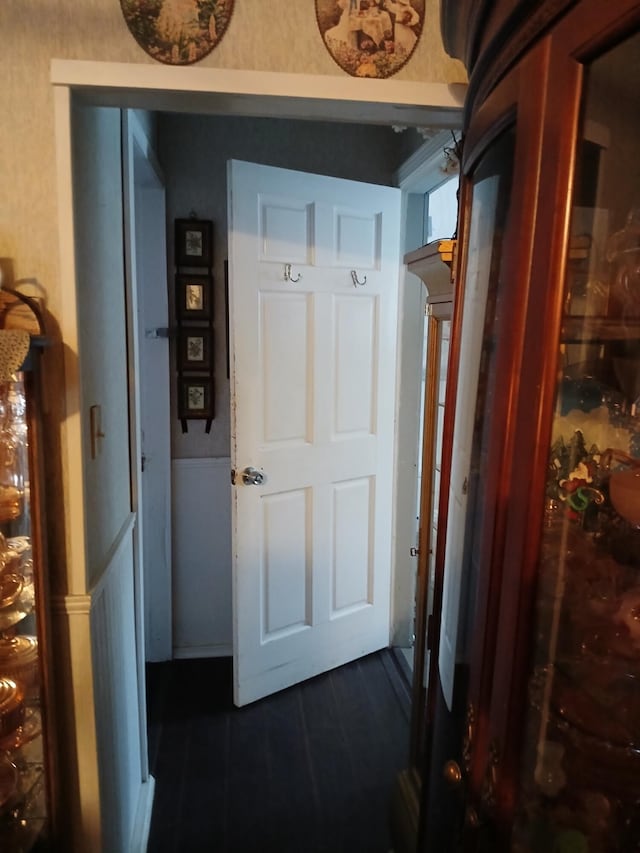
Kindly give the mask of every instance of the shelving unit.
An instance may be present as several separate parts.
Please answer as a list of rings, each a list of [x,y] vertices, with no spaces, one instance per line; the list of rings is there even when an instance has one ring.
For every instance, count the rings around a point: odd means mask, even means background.
[[[52,748],[53,712],[49,671],[48,600],[43,517],[41,462],[40,354],[47,343],[37,302],[18,294],[0,291],[0,738],[0,850],[9,853],[48,849],[52,836],[54,762]]]
[[[436,559],[435,632],[429,679],[429,723],[423,761],[418,849],[443,853],[548,853],[554,851],[625,853],[638,849],[640,834],[640,307],[640,220],[637,98],[640,63],[640,1],[540,0],[542,2],[443,0],[441,20],[446,50],[465,62],[470,75],[466,104],[449,389],[445,417]]]

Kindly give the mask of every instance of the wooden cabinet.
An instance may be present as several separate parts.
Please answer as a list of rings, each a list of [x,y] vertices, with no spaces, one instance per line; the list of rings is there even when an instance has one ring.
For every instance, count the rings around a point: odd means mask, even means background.
[[[640,849],[640,383],[640,74],[640,2],[619,1],[458,3],[444,2],[444,34],[451,50],[471,64],[464,144],[456,292],[445,422],[434,601],[437,624],[430,653],[430,721],[425,745],[419,848],[430,851],[580,851],[622,853]]]
[[[422,434],[422,450],[419,474],[421,486],[418,562],[416,579],[411,728],[408,766],[398,775],[392,796],[391,822],[395,853],[408,853],[415,850],[418,830],[419,808],[423,769],[422,758],[429,726],[429,710],[427,701],[435,584],[435,547],[438,525],[438,498],[441,474],[442,442],[447,371],[449,356],[453,294],[452,266],[456,243],[452,238],[434,241],[406,255],[404,259],[407,269],[421,279],[426,288],[425,347],[423,355]]]
[[[1,290],[0,295],[0,848],[4,853],[51,850],[54,789],[53,732],[53,713],[48,661],[49,654],[47,609],[48,603],[44,534],[39,360],[46,339],[29,305],[36,306]]]

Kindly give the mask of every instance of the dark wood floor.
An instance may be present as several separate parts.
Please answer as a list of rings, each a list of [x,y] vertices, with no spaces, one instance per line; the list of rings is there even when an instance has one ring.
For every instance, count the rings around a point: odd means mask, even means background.
[[[396,772],[406,766],[409,735],[409,687],[400,662],[391,650],[384,650],[246,707],[234,709],[231,696],[231,660],[222,658],[148,665],[149,740],[151,769],[157,782],[148,853],[357,853],[388,853],[391,846],[388,828],[390,792]]]

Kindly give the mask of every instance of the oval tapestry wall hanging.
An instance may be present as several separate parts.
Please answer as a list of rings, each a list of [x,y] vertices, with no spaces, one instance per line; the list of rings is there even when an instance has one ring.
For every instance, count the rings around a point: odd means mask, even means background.
[[[349,74],[358,77],[386,78],[396,73],[410,59],[422,32],[426,0],[315,0],[317,21],[325,46],[338,65]]]
[[[235,0],[119,0],[128,28],[140,46],[153,58],[164,63],[174,65],[187,65],[198,61],[210,53],[223,37],[230,21]]]

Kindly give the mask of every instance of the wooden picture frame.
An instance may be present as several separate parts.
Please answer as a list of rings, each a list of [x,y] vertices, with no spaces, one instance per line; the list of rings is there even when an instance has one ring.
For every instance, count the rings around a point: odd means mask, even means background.
[[[175,219],[175,266],[180,267],[211,267],[213,259],[212,251],[213,223],[209,220],[183,219]]]
[[[210,372],[212,365],[212,330],[206,326],[184,326],[179,329],[178,348],[178,367],[180,372],[192,372],[197,371]]]
[[[205,419],[209,421],[213,419],[213,385],[211,377],[205,375],[201,376],[194,376],[178,375],[178,416],[180,420]]]
[[[205,320],[209,321],[211,317],[212,277],[208,275],[194,274],[195,275],[180,274],[176,276],[176,310],[178,321]]]

